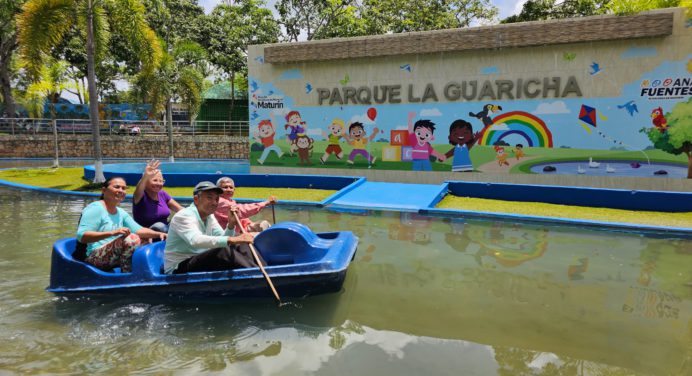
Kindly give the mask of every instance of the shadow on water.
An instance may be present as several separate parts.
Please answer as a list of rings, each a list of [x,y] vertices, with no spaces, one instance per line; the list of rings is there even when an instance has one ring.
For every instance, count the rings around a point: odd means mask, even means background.
[[[199,327],[215,327],[216,333],[231,335],[236,328],[241,328],[250,323],[255,326],[265,328],[278,326],[297,325],[303,327],[326,328],[342,325],[347,319],[349,308],[357,283],[355,273],[348,273],[342,290],[336,293],[326,294],[301,298],[291,298],[284,300],[279,304],[272,298],[204,298],[196,297],[186,298],[159,296],[123,296],[91,295],[58,296],[53,303],[53,314],[59,322],[92,321],[101,317],[134,314],[133,318],[137,319],[137,314],[149,312],[157,316],[165,311],[165,320],[174,323],[182,323],[181,327],[194,331]]]

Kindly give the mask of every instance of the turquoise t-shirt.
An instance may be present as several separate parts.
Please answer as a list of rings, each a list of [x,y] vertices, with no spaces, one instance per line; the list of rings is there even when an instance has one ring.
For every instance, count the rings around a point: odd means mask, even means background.
[[[81,241],[83,234],[88,231],[104,232],[115,230],[122,227],[126,227],[130,229],[133,234],[142,228],[129,214],[122,209],[118,207],[116,214],[109,214],[103,203],[99,200],[90,204],[83,210],[77,233],[77,239]],[[87,257],[94,250],[116,239],[118,236],[112,236],[96,242],[87,244]]]

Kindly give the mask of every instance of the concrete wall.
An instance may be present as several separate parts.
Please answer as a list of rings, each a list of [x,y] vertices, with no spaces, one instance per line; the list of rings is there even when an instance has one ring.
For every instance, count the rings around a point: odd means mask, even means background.
[[[390,35],[249,46],[250,133],[258,131],[260,122],[273,121],[275,134],[263,135],[266,144],[271,136],[282,151],[288,153],[286,115],[297,111],[306,134],[314,139],[311,163],[318,165],[328,146],[325,134],[333,132],[332,122],[349,124],[362,123],[367,137],[374,136],[364,149],[378,159],[373,166],[355,153],[350,169],[397,170],[427,169],[411,162],[411,123],[428,120],[437,127],[419,136],[418,144],[429,142],[436,151],[449,154],[432,162],[434,170],[466,170],[470,163],[476,173],[522,175],[533,181],[537,174],[525,174],[533,165],[569,162],[557,167],[559,174],[597,175],[605,182],[608,163],[622,162],[611,175],[626,187],[631,176],[653,177],[654,173],[665,168],[669,179],[687,177],[687,156],[658,150],[648,132],[669,132],[670,138],[688,137],[687,124],[679,120],[692,104],[692,28],[682,7],[626,16],[603,16]],[[305,163],[297,158],[280,158],[272,153],[263,158],[260,151],[251,151],[251,163],[299,169]],[[345,169],[350,151],[364,148],[341,137],[342,158],[328,157],[325,168]],[[580,173],[575,164],[586,166],[590,158],[603,165]],[[650,171],[629,166],[649,164],[649,160],[664,165]],[[473,127],[470,132],[454,132],[460,124]],[[468,159],[465,151],[451,145],[472,145]],[[458,180],[476,178],[455,176]],[[540,173],[542,166],[531,171]]]
[[[227,159],[247,159],[249,151],[249,145],[246,137],[239,137],[216,135],[212,136],[187,136],[183,139],[174,139],[174,158]],[[168,140],[166,136],[112,136],[101,136],[102,157],[107,158],[157,158],[164,159],[168,157]],[[0,135],[0,158],[30,158],[37,157],[50,158],[54,157],[54,139],[52,135]],[[93,155],[93,147],[91,135],[59,135],[59,158],[68,158],[89,157]]]

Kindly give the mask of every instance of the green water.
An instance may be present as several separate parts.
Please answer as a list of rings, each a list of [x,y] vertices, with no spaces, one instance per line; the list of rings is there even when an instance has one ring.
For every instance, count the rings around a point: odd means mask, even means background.
[[[50,245],[58,238],[72,236],[85,199],[50,195],[0,187],[0,374],[107,373],[167,374],[304,375],[573,375],[692,375],[692,240],[510,222],[425,217],[407,213],[373,212],[357,215],[301,208],[278,208],[276,219],[308,223],[314,231],[353,230],[361,241],[341,293],[293,300],[279,308],[271,299],[186,302],[60,298],[44,291],[49,279]],[[263,218],[272,219],[269,210]]]

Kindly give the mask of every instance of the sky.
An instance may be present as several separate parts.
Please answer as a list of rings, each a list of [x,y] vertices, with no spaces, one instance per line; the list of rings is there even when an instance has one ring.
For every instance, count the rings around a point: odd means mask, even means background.
[[[491,0],[492,4],[499,8],[499,19],[502,19],[520,12],[523,4],[527,0]],[[206,13],[208,13],[222,0],[198,0],[198,4],[204,7]],[[267,0],[267,3],[270,4],[269,8],[273,10],[274,9],[273,5],[277,0]]]

